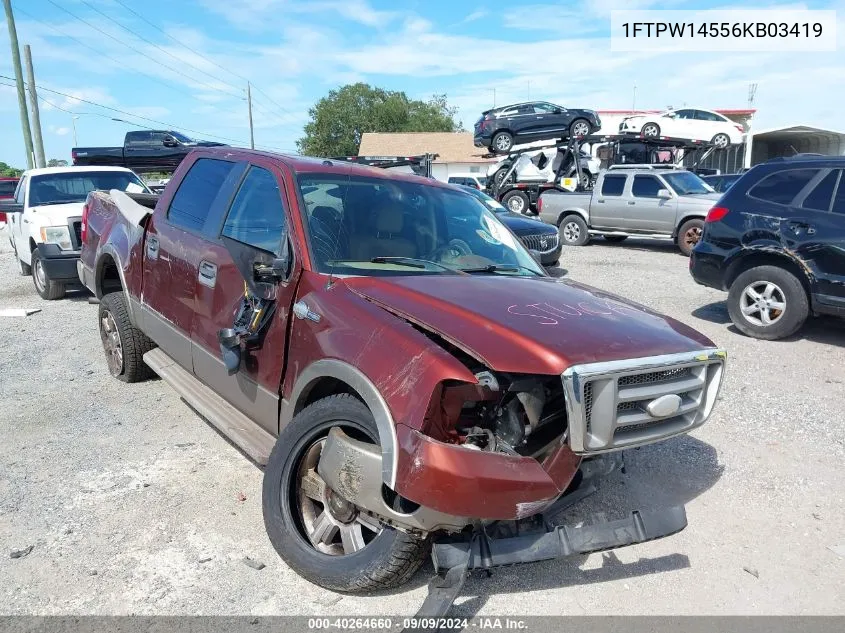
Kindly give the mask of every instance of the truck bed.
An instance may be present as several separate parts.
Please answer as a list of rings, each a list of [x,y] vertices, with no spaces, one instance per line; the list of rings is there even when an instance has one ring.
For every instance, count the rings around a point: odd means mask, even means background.
[[[81,147],[72,149],[73,164],[79,166],[118,166],[125,167],[124,147],[119,147]]]

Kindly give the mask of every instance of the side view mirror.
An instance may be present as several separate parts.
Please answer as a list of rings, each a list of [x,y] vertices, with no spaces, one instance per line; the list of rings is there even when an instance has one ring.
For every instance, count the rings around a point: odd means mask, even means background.
[[[21,213],[24,211],[24,207],[22,204],[18,203],[13,200],[5,200],[0,202],[0,213]]]
[[[561,114],[562,112],[561,108],[555,108],[553,111],[554,114]]]
[[[229,328],[225,328],[218,331],[218,340],[220,347],[223,361],[229,375],[234,375],[239,369],[241,362],[241,355],[240,338],[236,330]]]
[[[671,192],[667,189],[660,189],[657,193],[657,197],[661,199],[670,199],[673,197],[672,196]]]
[[[178,141],[177,143],[176,139],[171,136],[165,136],[164,140],[163,141],[163,146],[168,147],[174,147],[178,146]]]

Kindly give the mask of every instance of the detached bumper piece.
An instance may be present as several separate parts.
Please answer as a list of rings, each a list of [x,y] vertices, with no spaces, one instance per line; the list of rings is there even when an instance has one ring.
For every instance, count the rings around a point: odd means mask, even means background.
[[[599,552],[645,542],[669,536],[683,530],[687,524],[686,514],[683,505],[652,512],[633,511],[627,518],[576,527],[560,525],[541,532],[520,533],[520,524],[513,526],[513,535],[496,538],[490,535],[490,529],[476,532],[469,541],[434,543],[432,556],[436,570],[449,569],[466,564],[467,570],[491,568]]]
[[[592,524],[575,527],[551,524],[548,518],[568,508],[596,490],[590,485],[561,498],[544,514],[533,519],[516,522],[497,522],[480,529],[464,540],[440,541],[433,544],[432,557],[437,574],[445,569],[445,577],[435,576],[430,582],[428,596],[415,616],[416,619],[445,617],[459,594],[469,571],[547,560],[604,551],[658,539],[680,532],[688,525],[684,506],[677,506],[650,512],[633,511],[627,518],[611,521],[598,520]]]

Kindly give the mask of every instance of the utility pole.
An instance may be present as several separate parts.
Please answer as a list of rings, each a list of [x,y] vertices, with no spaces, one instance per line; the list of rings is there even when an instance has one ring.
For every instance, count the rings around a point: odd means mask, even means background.
[[[18,98],[19,110],[22,129],[27,160],[27,165],[29,169],[33,168],[33,147],[28,115],[18,42],[14,18],[12,11],[11,0],[3,0],[7,21],[12,52],[12,64],[14,68]]]
[[[29,88],[30,104],[32,111],[32,125],[34,134],[36,167],[46,167],[46,161],[43,142],[35,79],[30,46],[27,43],[24,47],[24,60],[26,65],[27,79]]]
[[[752,124],[753,114],[750,114],[746,127],[746,134],[743,161],[743,168],[750,168],[751,164],[753,145],[753,141]],[[757,83],[749,84],[747,104],[749,110],[752,109],[756,97]]]
[[[254,142],[253,119],[252,111],[251,90],[250,84],[248,81],[247,86],[247,90],[248,112],[249,118],[250,140],[250,148],[255,150]]]

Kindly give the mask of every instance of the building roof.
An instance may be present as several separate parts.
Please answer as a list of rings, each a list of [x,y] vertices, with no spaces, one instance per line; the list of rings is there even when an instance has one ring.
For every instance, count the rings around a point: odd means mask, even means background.
[[[486,159],[482,157],[485,152],[484,148],[476,148],[473,143],[473,134],[469,132],[443,133],[414,132],[416,133],[363,133],[358,153],[361,156],[410,156],[433,153],[440,155],[434,163],[487,163],[497,159]]]
[[[814,134],[841,136],[845,136],[845,132],[837,131],[804,124],[797,124],[788,126],[772,128],[756,131],[752,131],[755,138],[762,136],[773,135],[786,135],[793,134],[797,135]]]

